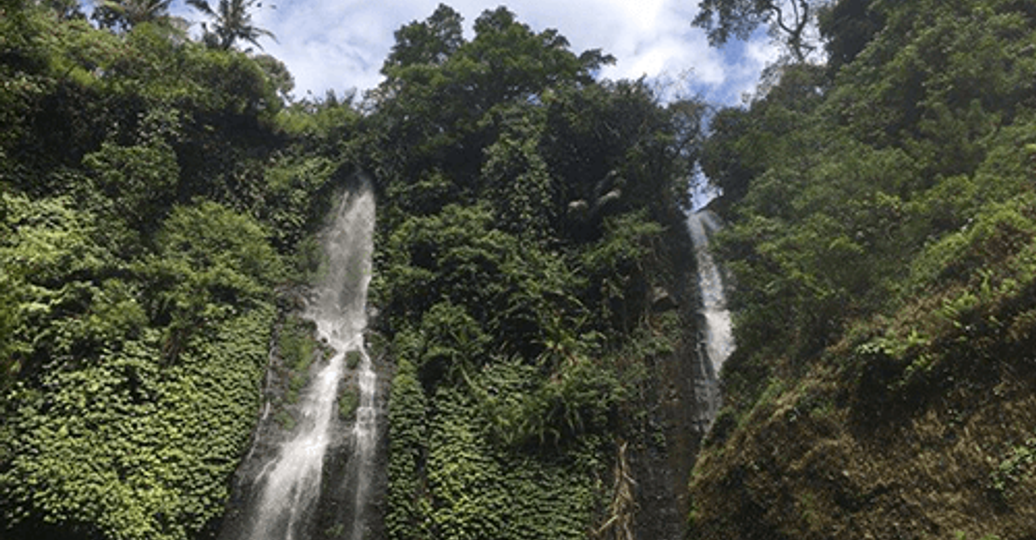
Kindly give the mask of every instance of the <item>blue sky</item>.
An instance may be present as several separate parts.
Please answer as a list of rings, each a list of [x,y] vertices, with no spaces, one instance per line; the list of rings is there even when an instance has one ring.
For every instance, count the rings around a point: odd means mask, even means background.
[[[574,52],[597,48],[616,57],[617,64],[605,68],[600,76],[611,79],[646,77],[672,96],[701,95],[716,104],[738,104],[743,93],[754,90],[760,70],[778,54],[764,35],[754,41],[732,43],[721,49],[709,48],[703,31],[690,25],[696,11],[697,0],[514,0],[508,1],[456,0],[443,2],[463,15],[468,34],[475,20],[483,11],[505,5],[536,32],[553,27],[568,39]],[[341,95],[355,87],[360,93],[379,84],[381,66],[394,42],[394,31],[408,22],[426,19],[436,8],[440,0],[265,0],[254,16],[254,23],[273,32],[279,41],[261,40],[264,50],[284,62],[295,77],[295,97],[322,96],[330,89]],[[171,10],[191,21],[201,22],[202,16],[177,0]]]

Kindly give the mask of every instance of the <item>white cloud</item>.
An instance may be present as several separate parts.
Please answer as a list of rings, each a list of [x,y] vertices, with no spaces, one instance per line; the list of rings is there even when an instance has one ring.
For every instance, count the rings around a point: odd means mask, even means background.
[[[760,69],[774,56],[764,36],[749,44],[731,44],[722,50],[709,47],[702,31],[689,25],[695,14],[695,0],[513,0],[506,5],[523,22],[538,31],[553,27],[568,39],[574,52],[597,48],[616,57],[617,63],[602,70],[602,76],[613,79],[648,77],[673,81],[685,95],[688,89],[702,94],[714,101],[736,102],[741,92],[754,88]],[[273,32],[279,41],[261,40],[265,51],[283,61],[295,77],[297,98],[308,95],[322,96],[328,88],[340,93],[350,88],[370,89],[381,80],[380,69],[393,44],[395,30],[411,21],[427,19],[441,0],[268,0],[253,17],[256,24]],[[446,0],[447,4],[463,15],[469,37],[474,20],[486,9],[495,9],[502,0]],[[174,9],[197,21],[201,17],[179,4]]]

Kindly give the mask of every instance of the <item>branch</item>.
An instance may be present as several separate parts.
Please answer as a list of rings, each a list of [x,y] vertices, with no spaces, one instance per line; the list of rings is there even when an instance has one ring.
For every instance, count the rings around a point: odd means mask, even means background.
[[[814,47],[804,45],[802,42],[802,34],[809,20],[809,6],[806,0],[799,0],[796,4],[795,0],[791,1],[795,21],[794,28],[789,27],[785,22],[783,16],[783,11],[778,3],[775,2],[771,4],[771,8],[776,14],[778,27],[789,35],[788,44],[796,58],[797,62],[803,62],[805,58],[804,48],[810,50]],[[802,12],[798,11],[801,4]]]

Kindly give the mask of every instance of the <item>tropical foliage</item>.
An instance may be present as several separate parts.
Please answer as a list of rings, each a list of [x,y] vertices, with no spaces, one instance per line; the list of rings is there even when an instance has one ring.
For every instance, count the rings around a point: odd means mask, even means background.
[[[275,119],[283,105],[268,67],[242,53],[215,51],[170,33],[165,4],[105,4],[93,12],[100,18],[107,8],[118,33],[94,29],[82,18],[35,3],[5,7],[0,28],[1,132],[0,143],[0,419],[0,508],[4,538],[99,538],[182,539],[213,535],[228,494],[228,482],[250,440],[279,304],[286,304],[274,291],[311,263],[295,264],[296,245],[318,225],[324,203],[317,200],[340,176],[315,153],[296,158],[294,142],[284,136]],[[259,173],[273,161],[271,175]]]
[[[721,236],[720,253],[734,274],[737,351],[724,367],[724,411],[692,479],[693,533],[706,537],[820,538],[869,534],[876,537],[951,536],[1015,538],[1033,534],[1033,475],[1025,462],[1036,419],[1032,413],[1033,280],[1034,137],[1036,13],[1026,4],[1006,1],[926,2],[842,1],[824,10],[819,22],[830,54],[828,65],[789,65],[781,69],[779,80],[748,106],[717,112],[704,153],[703,169],[725,192],[716,205],[732,224]],[[904,508],[897,505],[921,492],[946,494]]]
[[[206,0],[188,0],[188,4],[214,20],[211,31],[206,23],[202,23],[203,35],[203,41],[207,44],[227,51],[240,39],[261,48],[257,40],[262,37],[275,38],[271,31],[252,25],[251,17],[253,8],[260,8],[263,3],[259,0],[220,0],[214,9]]]
[[[769,25],[769,34],[784,44],[795,62],[802,63],[818,47],[811,35],[817,20],[817,13],[827,7],[827,3],[820,0],[701,0],[698,4],[699,10],[692,24],[706,30],[710,45],[723,45],[733,38],[747,40],[760,25]]]
[[[379,202],[373,329],[398,368],[391,396],[386,531],[391,538],[576,538],[597,524],[605,507],[603,483],[617,436],[647,443],[643,421],[626,419],[645,383],[640,361],[672,352],[689,325],[661,325],[652,301],[661,288],[681,295],[677,260],[690,175],[700,146],[700,102],[660,103],[644,82],[599,82],[595,75],[611,58],[597,50],[576,54],[557,30],[534,31],[503,8],[482,13],[465,39],[459,14],[443,5],[427,20],[402,27],[383,69],[387,80],[360,104],[352,97],[291,101],[292,77],[276,58],[234,50],[270,35],[250,21],[258,2],[191,3],[208,17],[200,43],[177,32],[166,3],[125,1],[105,3],[93,11],[97,29],[65,3],[17,3],[0,17],[0,181],[3,187],[0,232],[0,504],[4,538],[206,539],[217,535],[230,481],[255,425],[265,370],[285,394],[272,397],[276,422],[291,427],[290,403],[299,397],[318,346],[297,313],[300,287],[321,271],[315,233],[336,196],[360,170],[371,176]],[[356,397],[344,391],[337,408],[344,420],[352,416]],[[643,334],[665,345],[638,349]]]
[[[463,37],[459,13],[442,5],[425,21],[404,25],[382,70],[387,80],[375,91],[369,130],[357,151],[374,175],[381,201],[374,301],[381,309],[376,326],[388,335],[401,366],[390,403],[388,536],[392,538],[581,538],[603,507],[604,490],[592,480],[613,450],[612,438],[639,430],[619,412],[632,404],[644,378],[634,368],[645,356],[624,357],[635,331],[653,323],[652,295],[658,287],[674,287],[674,251],[666,250],[684,234],[681,209],[687,202],[690,173],[700,145],[698,125],[705,108],[693,100],[662,105],[643,82],[597,82],[592,75],[611,58],[595,50],[576,55],[557,31],[534,32],[504,8],[485,12],[475,21],[473,38]],[[672,342],[682,338],[679,330],[666,335]]]
[[[717,111],[694,99],[661,102],[646,81],[601,81],[599,73],[613,58],[598,50],[575,52],[557,30],[533,30],[505,7],[483,12],[467,33],[459,13],[446,6],[400,29],[382,69],[385,81],[368,94],[294,100],[292,75],[278,59],[237,49],[272,35],[252,23],[257,0],[192,1],[207,18],[201,42],[191,40],[163,1],[111,0],[95,6],[90,23],[73,0],[12,1],[0,8],[0,524],[3,538],[180,539],[217,537],[230,482],[255,426],[264,375],[273,366],[275,421],[285,426],[320,347],[300,315],[301,291],[322,270],[316,232],[337,196],[358,178],[369,177],[378,201],[370,335],[382,373],[391,375],[383,533],[390,539],[520,538],[665,537],[646,516],[675,515],[673,482],[656,472],[678,460],[690,469],[688,534],[700,538],[961,537],[1028,538],[1034,536],[1036,393],[1032,350],[1036,344],[1036,11],[1017,0],[702,1],[696,21],[717,45],[767,27],[789,53],[769,71],[752,101]],[[693,403],[692,353],[698,346],[690,249],[682,219],[698,169],[723,192],[710,206],[725,219],[715,253],[728,269],[738,348],[721,373],[724,407],[700,449],[679,403]],[[356,396],[346,389],[336,405],[341,420],[355,415]]]

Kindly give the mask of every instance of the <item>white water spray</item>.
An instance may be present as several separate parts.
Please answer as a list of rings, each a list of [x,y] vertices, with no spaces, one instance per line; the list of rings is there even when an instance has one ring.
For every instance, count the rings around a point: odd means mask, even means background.
[[[698,282],[702,303],[700,311],[705,321],[703,350],[704,384],[699,387],[699,392],[703,395],[700,404],[704,406],[702,422],[706,428],[715,418],[720,404],[718,377],[723,364],[733,351],[735,347],[730,313],[726,306],[726,299],[721,274],[709,250],[709,236],[720,228],[715,216],[706,209],[691,214],[688,218],[688,229],[693,241],[698,270]]]
[[[352,432],[354,444],[353,456],[349,464],[349,477],[354,478],[356,483],[353,519],[352,540],[363,540],[365,524],[364,512],[370,488],[377,431],[375,402],[376,378],[368,354],[361,348],[361,358],[359,366],[359,378],[360,400],[356,413],[356,420]]]
[[[282,447],[276,460],[270,462],[259,475],[262,493],[250,538],[268,540],[294,540],[303,536],[321,493],[325,454],[332,441],[339,384],[346,370],[346,356],[358,353],[361,362],[357,365],[360,394],[360,402],[353,432],[353,454],[349,466],[355,469],[357,485],[352,537],[359,540],[363,532],[362,511],[370,482],[372,458],[377,432],[375,399],[376,377],[364,346],[363,332],[366,326],[366,296],[371,274],[371,256],[373,247],[374,199],[368,188],[359,193],[344,199],[337,210],[335,220],[326,233],[324,247],[328,260],[326,272],[307,311],[307,316],[316,322],[318,337],[334,349],[334,355],[318,372],[306,391],[301,404],[301,421],[294,437]]]

